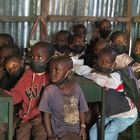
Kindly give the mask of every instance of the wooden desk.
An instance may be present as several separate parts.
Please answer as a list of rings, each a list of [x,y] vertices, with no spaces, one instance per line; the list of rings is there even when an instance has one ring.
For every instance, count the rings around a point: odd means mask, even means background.
[[[89,102],[94,102],[101,101],[102,99],[102,88],[93,82],[93,81],[81,76],[75,75],[70,78],[75,81],[79,84],[82,89],[85,96],[86,100],[89,104]]]
[[[99,122],[99,127],[98,140],[104,140],[104,136],[105,124],[105,93],[104,95],[105,90],[104,92],[105,89],[101,87],[96,84],[91,80],[85,78],[81,76],[75,75],[70,78],[75,81],[79,84],[83,91],[85,96],[86,100],[88,103],[93,102],[101,101],[102,105],[101,106],[102,109],[101,114],[101,120]]]
[[[1,91],[0,92],[0,123],[8,123],[8,140],[12,140],[13,125],[13,110],[12,97],[9,96],[5,94]]]

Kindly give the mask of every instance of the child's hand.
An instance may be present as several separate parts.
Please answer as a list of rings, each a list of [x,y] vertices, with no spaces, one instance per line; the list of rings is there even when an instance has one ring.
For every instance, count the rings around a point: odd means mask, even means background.
[[[81,127],[80,131],[79,136],[81,136],[83,140],[86,140],[86,136],[87,138],[86,133],[86,129],[82,127]]]

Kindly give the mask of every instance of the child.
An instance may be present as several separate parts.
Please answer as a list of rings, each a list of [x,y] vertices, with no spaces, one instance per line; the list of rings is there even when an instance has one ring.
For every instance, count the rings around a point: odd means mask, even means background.
[[[12,36],[8,34],[4,33],[0,33],[0,48],[2,46],[14,44],[14,40]]]
[[[19,47],[14,44],[10,44],[2,46],[0,48],[0,65],[3,65],[4,60],[9,56],[16,54],[20,54],[20,50]]]
[[[100,37],[108,41],[109,41],[109,39],[111,31],[111,24],[109,20],[105,19],[104,19],[100,21],[99,25],[99,29]]]
[[[9,89],[8,88],[6,88],[10,86],[10,82],[8,78],[8,76],[4,68],[4,64],[3,64],[6,58],[12,55],[20,54],[20,51],[18,47],[14,45],[10,45],[12,44],[8,45],[2,46],[0,48],[0,70],[1,68],[0,75],[0,87],[5,89]]]
[[[132,54],[132,56],[135,62],[132,67],[133,67],[133,69],[138,80],[138,86],[140,90],[140,38],[137,38],[137,39],[134,44]]]
[[[127,66],[131,66],[135,63],[134,62],[133,58],[128,55],[128,43],[127,39],[126,34],[121,31],[116,31],[112,33],[110,37],[111,43],[113,44],[113,48],[118,52],[118,55],[116,59],[116,69],[120,69],[123,68]]]
[[[87,31],[86,27],[82,24],[77,24],[73,26],[73,33],[76,34],[80,34],[84,36],[85,37],[86,37]]]
[[[64,55],[68,47],[68,43],[69,45],[68,41],[70,34],[70,32],[66,30],[62,30],[58,32],[57,32],[55,36],[55,45],[54,43],[55,53],[54,54],[55,56]]]
[[[84,36],[80,34],[74,34],[70,36],[69,45],[70,43],[69,48],[69,53],[68,55],[72,58],[74,66],[76,64],[84,64],[84,59],[86,47],[85,42]]]
[[[8,90],[15,86],[15,85],[22,76],[25,71],[25,66],[24,61],[20,55],[18,53],[17,55],[13,55],[6,58],[4,62],[4,67],[8,75],[10,82],[10,87],[7,87]]]
[[[97,57],[99,53],[102,49],[107,47],[108,46],[108,42],[104,39],[99,39],[96,43],[94,48],[93,48],[92,52],[94,56],[92,60],[93,66],[92,64],[92,68],[95,63],[96,63]]]
[[[45,129],[47,133],[48,139],[49,140],[59,140],[57,139],[63,140],[67,139],[68,140],[77,140],[86,139],[85,112],[89,110],[88,109],[83,93],[79,85],[76,83],[69,80],[68,77],[73,66],[73,62],[72,62],[71,58],[70,58],[66,56],[60,56],[55,58],[51,61],[50,68],[50,76],[52,84],[46,87],[44,91],[39,105],[39,109],[43,112],[43,117]]]
[[[123,131],[135,121],[137,117],[137,109],[128,96],[127,98],[127,93],[124,91],[123,82],[122,80],[119,72],[113,72],[115,65],[115,61],[117,54],[112,48],[105,48],[101,50],[97,58],[97,65],[94,71],[86,75],[85,77],[92,80],[97,84],[100,86],[105,88],[105,114],[105,140],[117,140],[118,136],[119,133]],[[94,124],[90,130],[90,140],[97,140],[97,124]]]
[[[34,45],[33,46],[31,50],[31,55],[32,57],[30,63],[30,69],[26,71],[17,83],[14,88],[13,88],[9,91],[5,91],[5,92],[13,97],[13,103],[16,104],[22,102],[22,108],[19,112],[18,114],[20,119],[20,121],[16,130],[16,140],[27,139],[25,140],[30,140],[31,137],[32,139],[33,140],[38,140],[36,139],[42,140],[46,140],[46,133],[44,129],[44,127],[42,123],[42,119],[41,114],[37,107],[40,99],[41,94],[43,87],[49,83],[49,79],[48,74],[46,69],[47,67],[48,62],[53,54],[52,47],[49,43],[45,42],[39,42]]]

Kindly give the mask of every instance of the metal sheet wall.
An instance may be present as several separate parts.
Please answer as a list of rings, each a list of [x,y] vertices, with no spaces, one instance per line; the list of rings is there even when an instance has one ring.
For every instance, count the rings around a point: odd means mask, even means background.
[[[64,15],[85,16],[91,16],[106,17],[104,16],[111,17],[116,17],[120,16],[124,17],[126,12],[127,0],[50,0],[49,7],[49,15]],[[41,0],[0,0],[0,15],[3,16],[33,16],[40,15],[41,4]],[[28,34],[33,24],[34,23],[28,22],[0,22],[0,33],[4,32],[7,33],[11,34],[14,38],[16,43],[22,48],[26,46],[26,42],[28,37]],[[73,25],[79,23],[78,22],[71,22],[48,22],[47,24],[49,32],[50,38],[51,40],[54,33],[55,34],[58,30],[65,29],[70,30]],[[138,0],[133,0],[132,7],[132,15],[135,16],[139,16],[140,14],[140,1]],[[136,23],[132,25],[132,37],[134,41],[136,37],[140,37],[140,24]],[[114,30],[121,30],[125,31],[125,23],[112,22],[113,31]],[[87,26],[88,33],[87,37],[90,38],[92,27],[92,23],[87,21],[87,22],[82,23]],[[35,38],[39,39],[39,33],[37,33]]]

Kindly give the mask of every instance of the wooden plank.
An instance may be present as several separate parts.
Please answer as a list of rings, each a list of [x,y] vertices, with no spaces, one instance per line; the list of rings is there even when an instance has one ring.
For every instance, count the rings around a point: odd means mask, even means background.
[[[0,21],[3,22],[23,22],[27,21],[31,22],[35,21],[37,17],[35,15],[34,17],[28,16],[0,16]]]
[[[108,19],[110,21],[124,22],[128,22],[130,20],[126,17],[101,17],[87,16],[64,16],[52,15],[48,15],[47,20],[50,21],[66,21],[70,22],[75,21],[82,21],[83,22],[90,21],[90,22],[99,20],[107,18],[105,19]]]
[[[42,0],[41,3],[41,15],[43,18],[47,18],[48,14],[49,4],[49,0]]]
[[[90,22],[99,20],[107,18],[105,19],[108,19],[109,21],[124,22],[132,22],[130,21],[135,22],[140,22],[140,17],[138,16],[136,16],[132,17],[132,19],[129,17],[101,17],[85,16],[68,16],[52,15],[48,15],[47,17],[47,21],[54,22],[62,22],[60,21],[64,22],[62,21],[71,22],[76,21],[87,22],[89,21]],[[36,20],[37,16],[32,17],[30,16],[25,16],[27,17],[23,16],[0,16],[0,21],[3,22],[27,22],[25,21],[30,22],[34,22]]]

